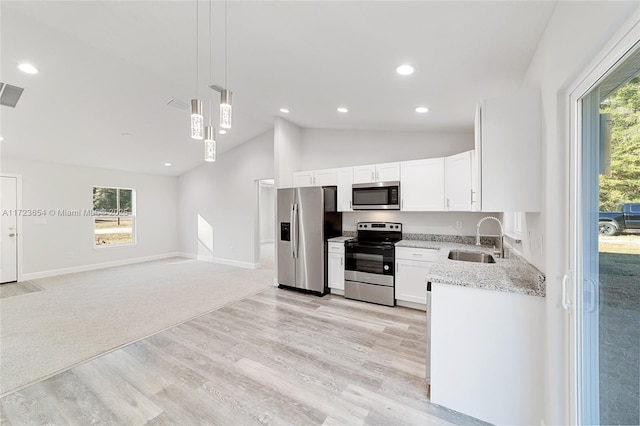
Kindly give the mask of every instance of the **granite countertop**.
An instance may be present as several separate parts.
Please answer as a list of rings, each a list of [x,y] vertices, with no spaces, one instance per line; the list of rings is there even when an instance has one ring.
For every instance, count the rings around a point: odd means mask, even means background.
[[[343,243],[348,240],[350,240],[354,238],[355,237],[347,236],[341,236],[337,237],[334,237],[327,240],[328,242]]]
[[[544,275],[529,263],[507,249],[505,258],[495,258],[496,264],[489,264],[459,261],[448,259],[449,250],[459,250],[473,252],[479,252],[492,254],[492,248],[453,242],[414,240],[402,240],[396,244],[396,247],[404,247],[434,249],[440,250],[438,258],[431,266],[427,279],[432,282],[455,285],[543,297],[546,289],[544,281]]]

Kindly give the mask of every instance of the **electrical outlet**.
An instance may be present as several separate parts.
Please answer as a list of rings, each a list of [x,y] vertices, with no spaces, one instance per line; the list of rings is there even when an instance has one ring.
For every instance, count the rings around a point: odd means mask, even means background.
[[[461,230],[463,227],[463,221],[461,220],[457,220],[455,224],[456,229]]]

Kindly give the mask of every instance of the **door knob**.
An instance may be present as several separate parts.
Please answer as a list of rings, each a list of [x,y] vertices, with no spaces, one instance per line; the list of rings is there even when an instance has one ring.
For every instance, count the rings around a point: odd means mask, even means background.
[[[17,234],[13,233],[9,233],[8,235],[9,237],[13,237]]]

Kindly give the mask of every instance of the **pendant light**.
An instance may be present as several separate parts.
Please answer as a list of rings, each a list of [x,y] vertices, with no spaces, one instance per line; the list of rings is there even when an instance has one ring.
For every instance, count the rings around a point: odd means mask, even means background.
[[[202,140],[204,135],[203,134],[203,128],[204,122],[202,112],[202,101],[198,99],[191,99],[191,138],[197,140]]]
[[[198,44],[199,34],[198,22],[199,14],[198,1],[196,1],[196,99],[191,99],[191,138],[197,140],[202,140],[204,136],[204,128],[203,130],[204,122],[202,112],[202,101],[197,98],[198,94],[199,78],[198,67],[199,63],[198,59],[199,55],[199,42]]]
[[[207,162],[216,162],[216,149],[215,132],[215,128],[211,126],[205,126],[204,151],[204,160]]]
[[[210,100],[209,105],[209,125],[204,128],[204,161],[209,162],[215,162],[216,158],[216,153],[215,128],[211,124],[211,116],[212,106]],[[212,2],[209,0],[209,31],[208,35],[209,41],[209,79],[211,82],[212,74],[212,47],[211,26]]]
[[[226,89],[222,89],[220,93],[221,93],[220,107],[220,127],[228,129],[231,128],[232,118],[232,108],[231,101],[232,93]]]

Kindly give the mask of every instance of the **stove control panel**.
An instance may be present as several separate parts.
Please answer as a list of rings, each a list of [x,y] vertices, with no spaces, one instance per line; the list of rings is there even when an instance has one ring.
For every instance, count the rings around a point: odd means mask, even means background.
[[[402,232],[402,223],[378,222],[359,222],[357,225],[357,230],[359,231],[363,230],[370,231],[389,231]]]

